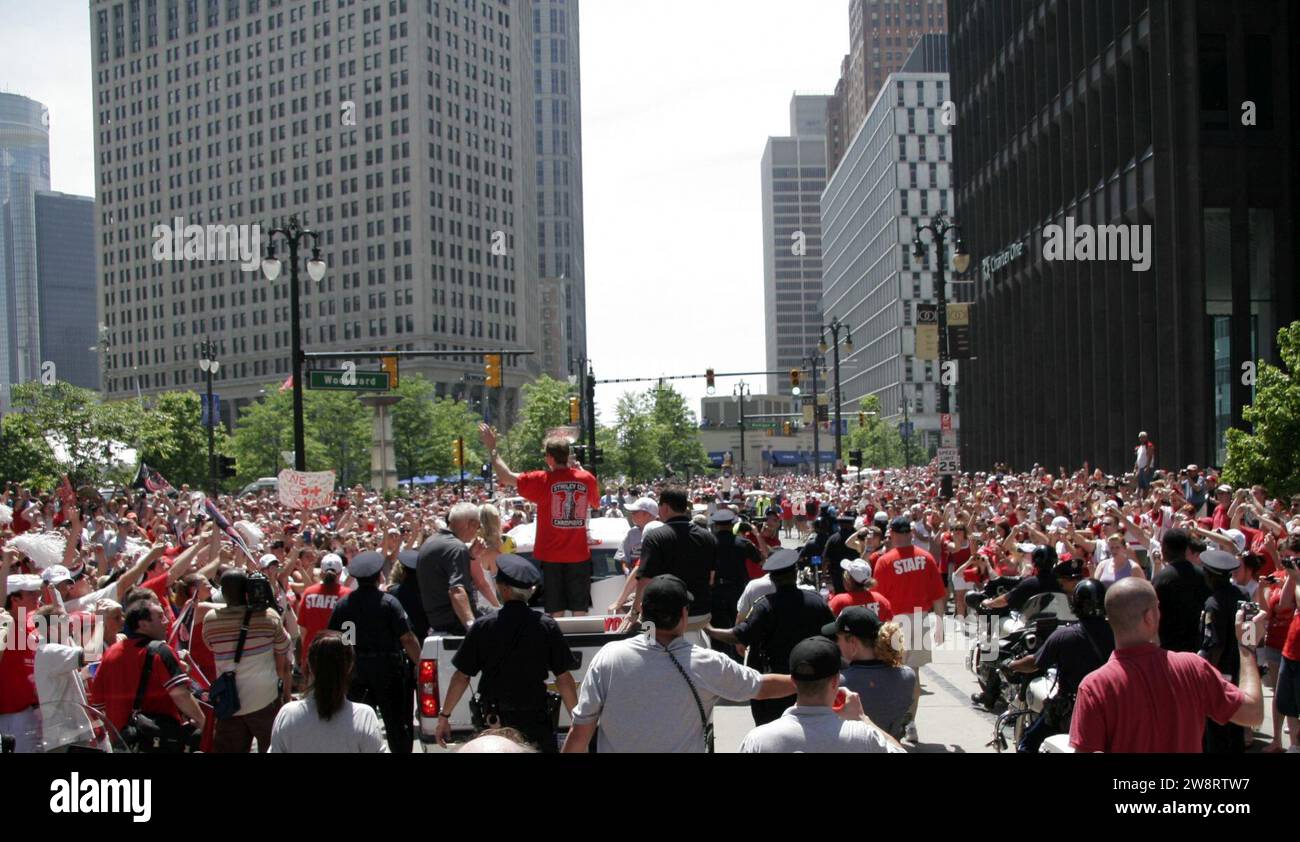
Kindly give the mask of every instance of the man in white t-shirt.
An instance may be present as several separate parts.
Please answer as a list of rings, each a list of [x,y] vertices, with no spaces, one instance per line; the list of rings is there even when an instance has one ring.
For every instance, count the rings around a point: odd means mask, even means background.
[[[95,740],[92,723],[86,712],[87,698],[80,670],[85,664],[85,654],[69,627],[81,618],[71,618],[56,605],[47,605],[38,610],[36,627],[39,643],[34,660],[34,678],[38,695],[42,724],[42,749],[47,752],[67,751],[68,745],[91,743]]]

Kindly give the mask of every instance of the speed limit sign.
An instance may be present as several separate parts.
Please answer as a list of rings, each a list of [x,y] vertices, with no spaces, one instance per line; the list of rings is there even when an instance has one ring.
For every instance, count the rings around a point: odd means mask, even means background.
[[[937,453],[937,462],[939,475],[950,476],[959,474],[961,470],[959,449],[956,447],[939,447]]]

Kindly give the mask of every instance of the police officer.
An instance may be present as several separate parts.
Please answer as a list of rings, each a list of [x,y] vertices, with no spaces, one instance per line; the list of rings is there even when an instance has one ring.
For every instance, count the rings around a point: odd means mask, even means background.
[[[577,687],[569,671],[575,667],[574,658],[555,619],[530,609],[527,603],[542,580],[541,572],[519,555],[507,554],[497,557],[496,587],[502,608],[474,622],[453,660],[455,670],[434,733],[443,747],[451,733],[450,715],[467,689],[471,678],[481,673],[477,695],[482,727],[510,727],[519,731],[544,753],[557,753],[555,722],[558,711],[551,713],[546,686],[547,674],[555,674],[557,690],[568,711],[577,705]]]
[[[737,616],[737,604],[748,580],[748,573],[745,562],[747,557],[757,564],[761,564],[761,559],[755,547],[747,541],[737,539],[733,531],[737,516],[730,508],[720,508],[710,519],[717,545],[716,576],[711,593],[711,624],[718,628],[730,628],[735,625]],[[733,645],[712,640],[712,648],[727,654],[736,660],[740,660]]]
[[[776,590],[760,598],[748,616],[732,629],[705,628],[708,635],[725,643],[750,647],[749,666],[765,674],[778,674],[788,667],[791,651],[800,641],[820,634],[823,627],[834,621],[834,616],[820,593],[801,589],[797,583],[798,551],[784,549],[773,553],[763,566]],[[780,717],[787,708],[795,704],[796,696],[751,701],[751,711],[757,727]]]
[[[1234,624],[1239,602],[1246,599],[1244,592],[1233,583],[1233,576],[1241,565],[1241,559],[1232,553],[1215,549],[1201,553],[1201,562],[1211,594],[1204,604],[1200,626],[1201,642],[1198,654],[1205,659],[1235,685],[1239,683],[1240,659],[1234,628]],[[1203,748],[1206,753],[1245,753],[1245,733],[1243,727],[1230,723],[1222,725],[1207,720]]]
[[[356,664],[348,694],[349,701],[369,704],[376,708],[383,720],[390,753],[411,753],[413,741],[412,673],[420,657],[420,644],[412,630],[405,611],[394,596],[379,590],[378,586],[385,557],[378,551],[366,551],[353,558],[348,565],[348,572],[355,581],[356,589],[338,602],[330,618],[329,629],[342,632],[344,639],[354,644]]]

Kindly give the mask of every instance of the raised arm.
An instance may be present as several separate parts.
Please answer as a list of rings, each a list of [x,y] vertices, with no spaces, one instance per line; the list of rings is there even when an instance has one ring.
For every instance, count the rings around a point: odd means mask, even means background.
[[[479,423],[480,438],[485,447],[489,448],[492,465],[495,473],[499,480],[505,485],[517,487],[518,483],[518,474],[513,473],[497,452],[497,432],[485,423]]]

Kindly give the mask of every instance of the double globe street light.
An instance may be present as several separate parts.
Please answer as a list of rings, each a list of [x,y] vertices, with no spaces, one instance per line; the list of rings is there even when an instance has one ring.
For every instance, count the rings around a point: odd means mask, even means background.
[[[215,499],[217,492],[217,473],[214,436],[216,410],[213,400],[213,379],[220,370],[221,363],[216,357],[216,344],[205,338],[201,344],[199,366],[204,375],[206,386],[206,396],[205,413],[207,425],[208,453],[209,496]]]
[[[294,457],[295,471],[306,471],[302,372],[303,354],[301,349],[299,287],[299,243],[309,236],[312,241],[312,258],[307,263],[307,275],[318,284],[326,274],[326,264],[321,255],[319,233],[301,226],[295,213],[284,228],[273,228],[269,233],[267,254],[262,263],[262,270],[268,281],[274,282],[280,277],[283,267],[282,261],[277,258],[275,238],[279,236],[284,240],[289,252],[292,368]]]

